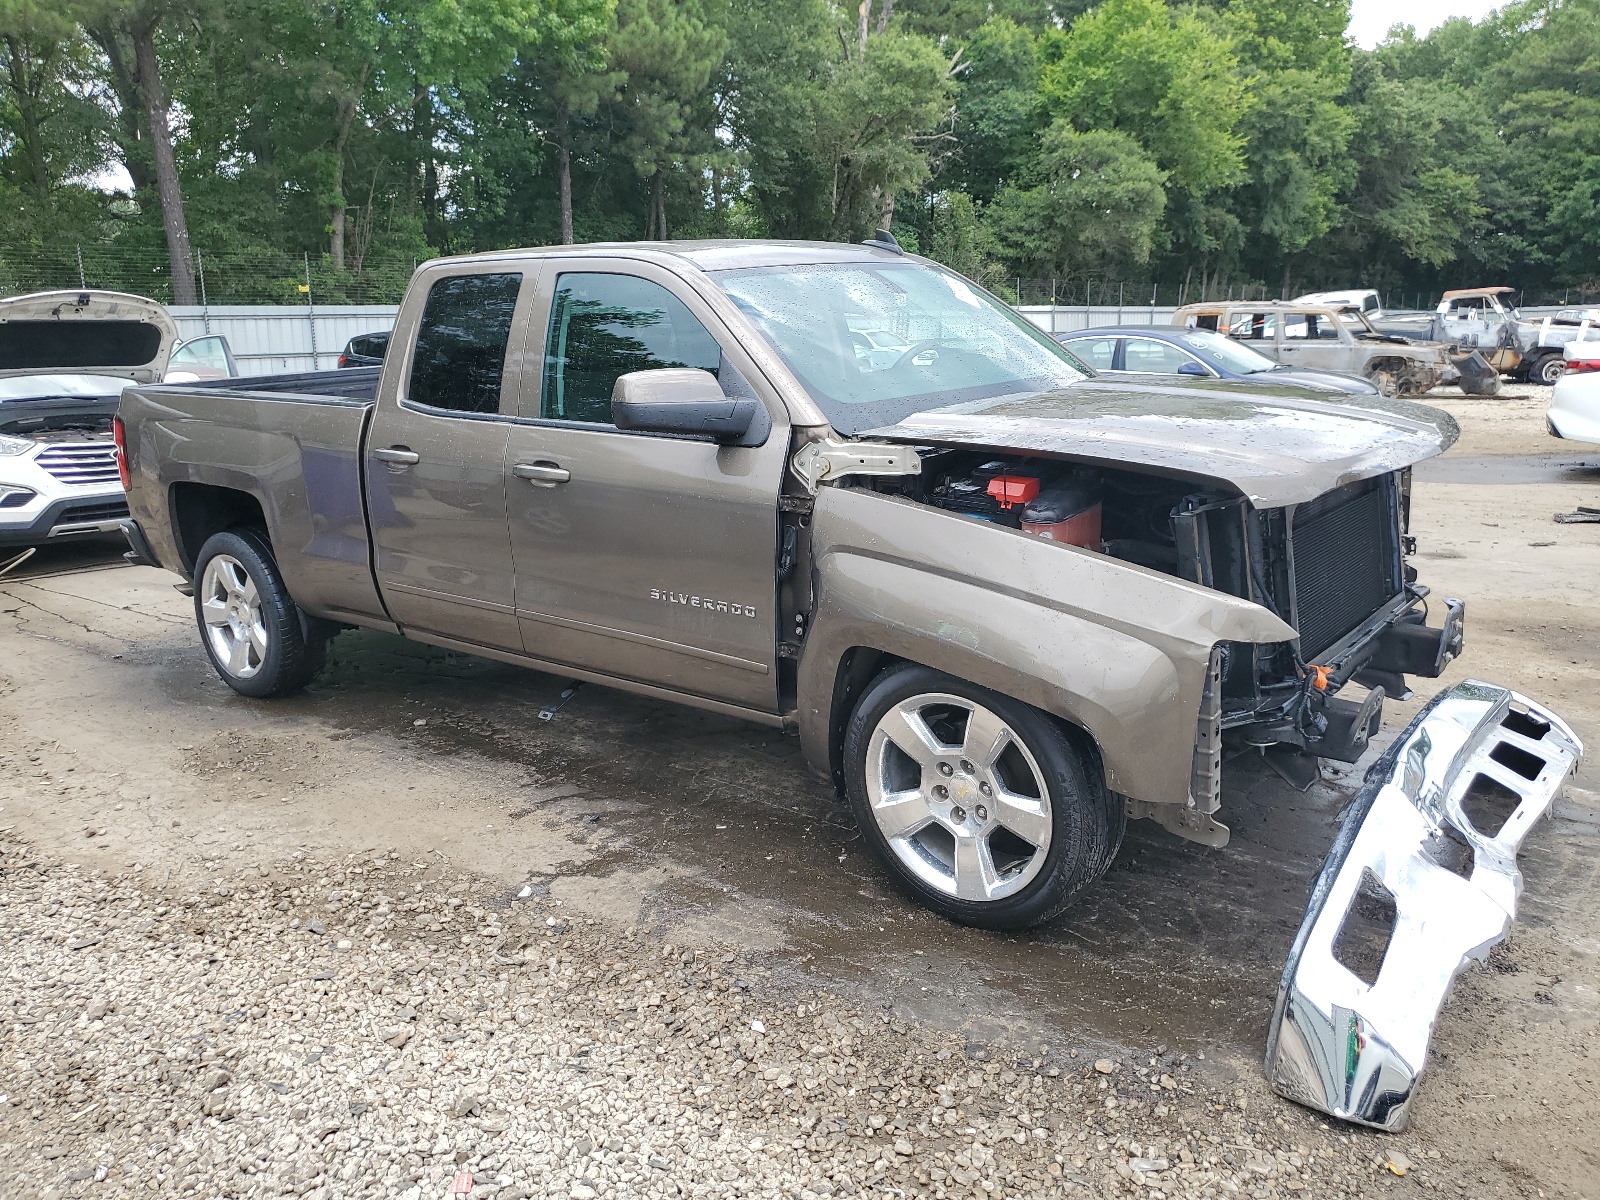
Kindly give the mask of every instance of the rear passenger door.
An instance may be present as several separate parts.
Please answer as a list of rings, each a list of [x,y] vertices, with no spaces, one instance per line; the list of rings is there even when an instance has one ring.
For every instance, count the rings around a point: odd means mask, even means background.
[[[544,346],[542,369],[531,366],[509,452],[508,510],[516,569],[516,609],[528,655],[772,713],[777,707],[775,573],[779,491],[790,437],[786,410],[708,304],[663,267],[621,259],[563,259],[549,264],[529,345]],[[705,439],[619,431],[611,422],[610,399],[617,376],[633,371],[684,366],[711,371],[728,394],[761,400],[771,426],[761,446],[727,446]]]
[[[1186,374],[1212,378],[1214,373],[1189,352],[1167,342],[1152,338],[1128,337],[1123,346],[1124,363],[1123,370],[1128,373],[1144,375],[1173,375]]]
[[[392,345],[393,355],[408,355],[404,371],[387,371],[366,444],[365,481],[378,584],[391,617],[406,630],[518,652],[523,648],[514,609],[514,579],[506,513],[505,462],[511,413],[515,410],[528,307],[535,286],[529,263],[452,264],[438,268],[431,281],[419,280],[420,313],[402,312],[397,329],[416,328],[411,345]]]

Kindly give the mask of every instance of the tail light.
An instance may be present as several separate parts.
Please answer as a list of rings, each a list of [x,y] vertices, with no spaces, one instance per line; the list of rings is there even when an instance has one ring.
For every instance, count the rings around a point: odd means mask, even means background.
[[[112,423],[116,455],[121,484],[125,492],[131,487],[130,473],[126,445],[125,426],[120,416],[113,416]]]
[[[1565,373],[1576,374],[1600,372],[1600,359],[1577,359],[1566,362]]]
[[[349,366],[349,360],[347,355],[341,354],[337,361],[337,367],[342,369]]]

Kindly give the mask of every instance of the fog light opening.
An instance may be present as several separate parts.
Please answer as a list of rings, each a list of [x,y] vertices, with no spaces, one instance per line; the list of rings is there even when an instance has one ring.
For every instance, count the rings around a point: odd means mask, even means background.
[[[1461,810],[1477,831],[1486,838],[1495,838],[1521,802],[1521,797],[1501,783],[1480,773],[1475,778],[1462,799]]]
[[[1377,981],[1397,924],[1398,914],[1394,895],[1370,869],[1366,869],[1333,943],[1332,954],[1335,960],[1370,987]]]

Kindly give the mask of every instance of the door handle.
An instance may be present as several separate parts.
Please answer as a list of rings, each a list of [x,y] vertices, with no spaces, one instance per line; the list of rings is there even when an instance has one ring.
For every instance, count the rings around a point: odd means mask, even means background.
[[[546,462],[539,462],[528,464],[518,464],[513,467],[513,474],[528,481],[535,486],[546,487],[553,487],[570,480],[570,472],[554,463]]]
[[[375,449],[371,451],[372,457],[380,461],[396,465],[416,465],[420,460],[420,455],[402,446],[397,446],[384,449]]]

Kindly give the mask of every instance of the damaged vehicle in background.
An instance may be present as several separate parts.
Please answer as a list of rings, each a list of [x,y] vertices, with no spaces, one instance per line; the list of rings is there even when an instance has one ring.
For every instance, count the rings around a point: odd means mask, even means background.
[[[121,391],[131,383],[162,380],[177,340],[177,328],[165,309],[155,301],[125,294],[91,290],[43,293],[0,300],[0,550],[32,546],[83,535],[119,534],[128,512],[111,431]]]
[[[1320,398],[1093,377],[1065,349],[971,282],[902,251],[885,235],[868,244],[725,242],[556,247],[428,262],[411,281],[382,367],[249,380],[245,385],[135,386],[124,395],[116,430],[130,479],[129,540],[139,560],[177,572],[193,595],[198,639],[222,680],[245,697],[282,696],[312,681],[339,630],[360,626],[795,731],[808,762],[834,782],[883,868],[912,899],[958,922],[1014,930],[1052,918],[1110,867],[1130,817],[1151,819],[1182,838],[1221,848],[1225,756],[1264,753],[1300,785],[1316,779],[1319,759],[1358,760],[1408,676],[1437,677],[1464,646],[1464,604],[1433,599],[1411,563],[1411,467],[1456,440],[1448,414],[1379,395]],[[1427,767],[1410,826],[1373,801],[1391,857],[1373,867],[1366,841],[1346,850],[1308,923],[1342,925],[1369,867],[1393,893],[1401,923],[1432,917],[1436,892],[1414,889],[1439,847],[1417,828],[1455,829],[1456,811],[1440,804],[1506,765],[1547,803],[1575,756],[1553,716],[1496,689],[1497,699],[1429,710],[1494,762],[1426,756],[1446,735],[1425,721],[1400,736]],[[1292,963],[1272,1058],[1280,1089],[1329,1112],[1394,1128],[1424,1061],[1347,982],[1313,938]],[[1417,977],[1410,960],[1384,957],[1374,996],[1407,991],[1409,1022],[1441,1005],[1453,971]],[[1486,846],[1464,886],[1503,904],[1506,840]],[[1366,1055],[1329,1059],[1327,1028],[1349,1030]],[[1339,1089],[1381,1066],[1382,1103]]]
[[[1246,390],[1304,391],[1314,395],[1340,394],[1377,395],[1380,389],[1360,376],[1331,371],[1285,366],[1232,339],[1208,330],[1161,327],[1128,326],[1091,328],[1053,336],[1098,373],[1113,377],[1184,376],[1199,380],[1224,380],[1230,385],[1247,384]]]
[[[1509,299],[1516,289],[1508,286],[1447,290],[1433,312],[1397,312],[1384,314],[1380,327],[1388,333],[1447,345],[1455,355],[1476,350],[1501,374],[1531,383],[1548,386],[1557,382],[1565,366],[1565,348],[1571,343],[1594,337],[1600,328],[1600,309],[1563,309],[1538,319],[1526,320]]]
[[[1357,374],[1372,383],[1386,396],[1420,397],[1437,386],[1455,384],[1468,395],[1496,395],[1500,388],[1499,373],[1475,350],[1452,355],[1444,346],[1382,332],[1358,309],[1289,301],[1196,303],[1176,310],[1172,325],[1214,331],[1245,344],[1269,358],[1289,366]]]

